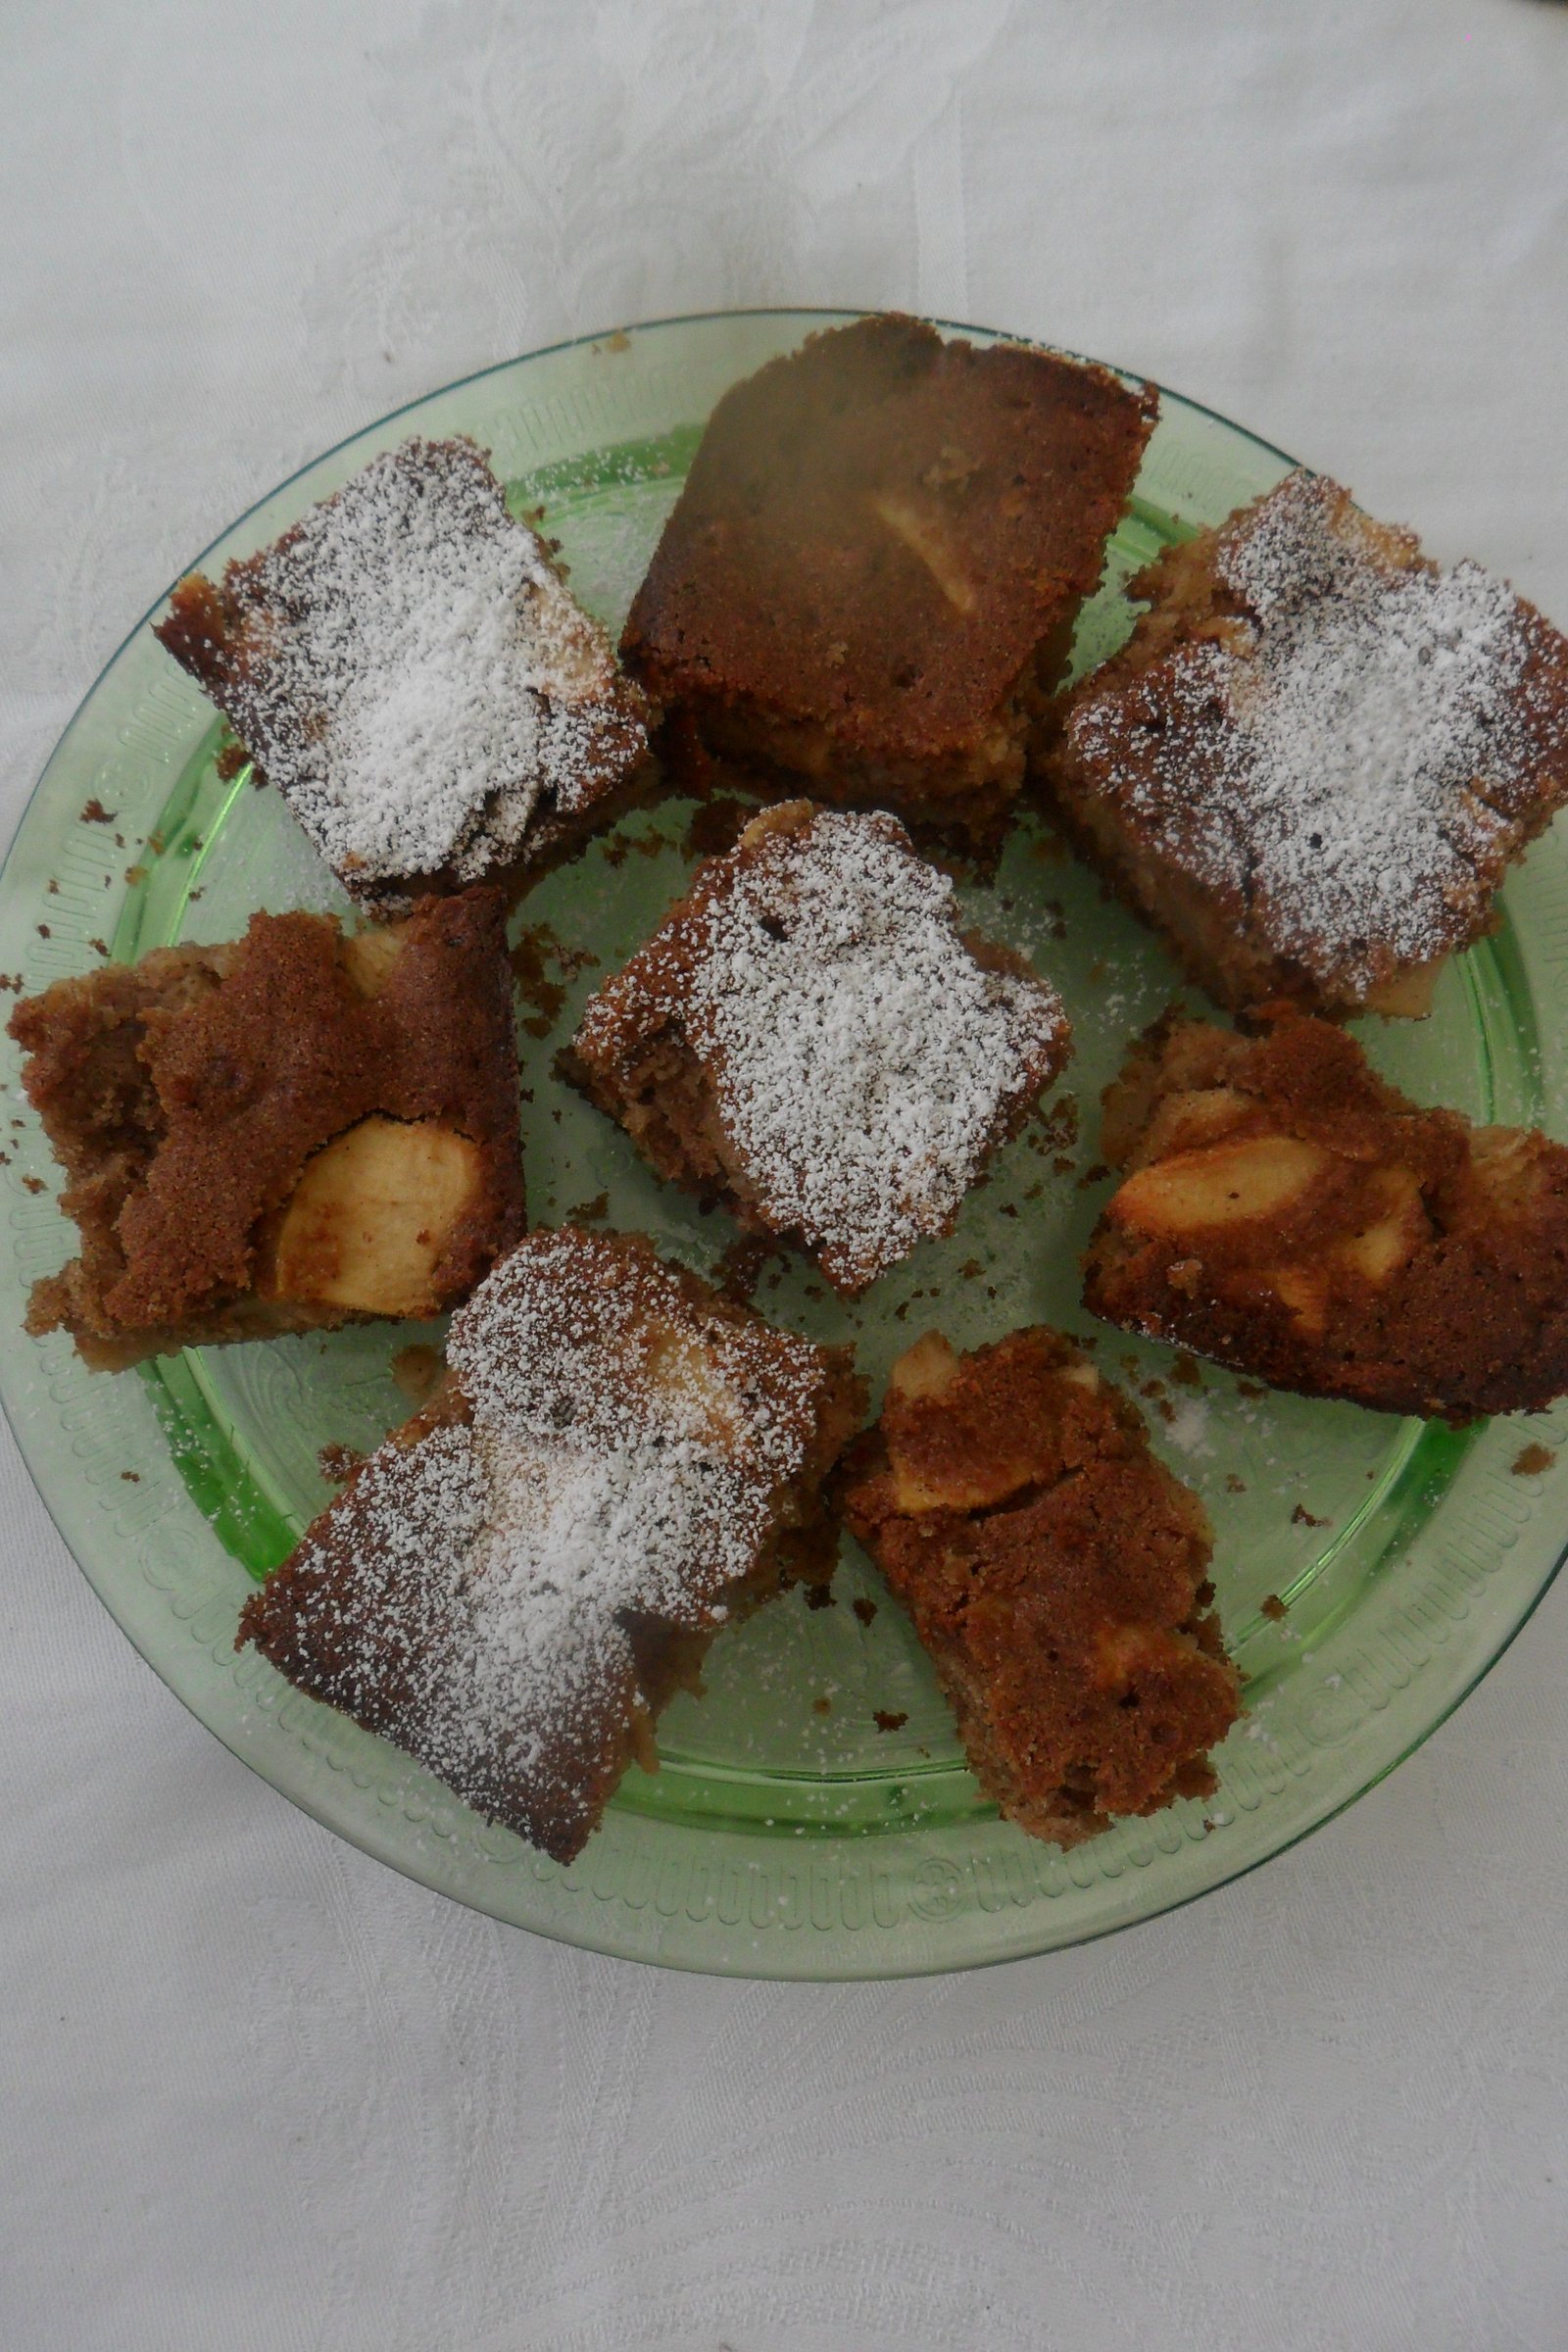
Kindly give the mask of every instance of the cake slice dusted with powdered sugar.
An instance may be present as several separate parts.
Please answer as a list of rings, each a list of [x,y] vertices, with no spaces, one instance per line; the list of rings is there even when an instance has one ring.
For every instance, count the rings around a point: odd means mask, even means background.
[[[640,691],[620,674],[608,638],[572,598],[543,540],[513,514],[483,453],[466,441],[413,441],[378,457],[257,556],[226,566],[220,586],[194,572],[180,581],[156,635],[222,710],[263,780],[274,784],[326,862],[356,899],[377,908],[400,907],[418,893],[545,869],[627,806],[646,748],[646,710]]]
[[[712,1636],[798,1578],[820,1585],[832,1575],[838,1531],[820,1488],[865,1406],[848,1355],[772,1328],[656,1254],[644,1239],[567,1230],[531,1235],[486,1280],[451,1325],[446,1377],[432,1400],[365,1463],[242,1614],[238,1643],[252,1642],[292,1682],[416,1756],[467,1802],[564,1862],[579,1852],[630,1761],[653,1762],[653,1722],[668,1697],[696,1680]]]
[[[891,815],[831,812],[798,801],[759,815],[728,856],[710,860],[651,941],[590,1003],[562,1066],[589,1098],[619,1120],[657,1172],[722,1201],[750,1231],[788,1240],[811,1251],[836,1289],[853,1296],[925,1238],[946,1234],[1000,1145],[1021,1125],[1070,1054],[1070,1030],[1057,994],[1010,950],[961,930],[953,882],[914,854],[903,825]]]
[[[1494,925],[1494,898],[1506,870],[1568,796],[1568,643],[1529,605],[1473,562],[1441,570],[1408,532],[1369,520],[1334,482],[1298,470],[1250,508],[1160,558],[1128,591],[1152,601],[1126,648],[1077,688],[1044,757],[1045,780],[1072,835],[1218,1003],[1236,1009],[1282,1000],[1321,1013],[1425,1013],[1441,964]]]

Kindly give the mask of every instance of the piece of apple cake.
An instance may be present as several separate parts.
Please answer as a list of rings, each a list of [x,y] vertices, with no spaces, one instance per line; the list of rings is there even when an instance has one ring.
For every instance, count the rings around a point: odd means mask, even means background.
[[[615,818],[643,787],[647,714],[641,692],[619,672],[606,633],[576,603],[540,536],[513,514],[483,453],[466,440],[413,441],[379,456],[256,556],[228,564],[219,585],[194,572],[179,581],[155,635],[221,709],[264,781],[271,783],[353,899],[376,911],[404,910],[419,894],[533,878]]]
[[[662,747],[679,781],[702,790],[714,772],[734,771],[763,794],[894,808],[919,830],[983,853],[999,843],[1021,790],[1031,713],[1066,673],[1078,611],[1100,582],[1108,539],[1124,510],[1156,414],[1155,390],[1063,356],[1010,344],[977,348],[913,318],[887,315],[815,335],[727,392],[715,409],[624,628],[621,653],[668,716]]]
[[[591,1000],[561,1067],[594,1102],[617,1119],[658,1173],[724,1203],[746,1228],[807,1249],[838,1291],[854,1296],[921,1241],[952,1231],[965,1196],[1069,1057],[1071,1033],[1058,997],[1021,956],[961,927],[953,882],[914,854],[905,829],[891,814],[821,810],[803,801],[760,813],[729,855],[710,860],[651,939]]]
[[[1085,1301],[1095,1313],[1291,1390],[1460,1422],[1478,1415],[1543,1407],[1568,1388],[1568,1150],[1534,1131],[1473,1125],[1451,1108],[1423,1109],[1375,1075],[1358,1044],[1327,1022],[1282,1010],[1250,1037],[1183,1018],[1157,1024],[1106,1094],[1102,1152],[1124,1175],[1096,1228],[1088,1253]]]
[[[937,1332],[924,1337],[895,1364],[879,1424],[853,1447],[843,1472],[846,1520],[907,1610],[953,1705],[971,1770],[1004,1814],[1032,1835],[1066,1845],[1216,1785],[1209,1753],[1241,1712],[1238,1675],[1224,1653],[1208,1577],[1212,1534],[1202,1503],[1152,1455],[1141,1416],[1067,1339],[1036,1326],[961,1356]]]
[[[242,1613],[237,1644],[252,1642],[292,1682],[416,1756],[466,1801],[564,1863],[581,1850],[629,1762],[655,1766],[653,1722],[677,1689],[695,1689],[711,1639],[796,1580],[825,1584],[837,1553],[837,1523],[822,1483],[865,1406],[850,1355],[771,1328],[632,1236],[565,1230],[533,1234],[496,1267],[451,1324],[445,1380],[431,1401],[368,1459]]]
[[[1281,999],[1333,1017],[1363,1009],[1424,1015],[1442,963],[1493,925],[1494,896],[1506,870],[1568,796],[1568,643],[1529,605],[1473,562],[1441,570],[1409,532],[1369,520],[1338,484],[1299,470],[1220,526],[1167,552],[1128,588],[1151,603],[1124,650],[1073,689],[1043,749],[1044,783],[1073,838],[1218,1004],[1239,1009]]]
[[[61,982],[17,1005],[8,1028],[24,1053],[24,1084],[68,1181],[59,1205],[77,1227],[80,1255],[33,1288],[26,1327],[35,1334],[66,1328],[90,1366],[112,1369],[186,1347],[324,1327],[372,1316],[427,1318],[461,1300],[523,1229],[516,1068],[503,900],[497,890],[423,901],[405,921],[346,933],[333,915],[257,913],[238,943],[172,948]]]

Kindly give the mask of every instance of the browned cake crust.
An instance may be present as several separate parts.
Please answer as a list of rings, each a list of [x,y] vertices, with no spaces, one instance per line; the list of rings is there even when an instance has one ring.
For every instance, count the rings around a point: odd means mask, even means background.
[[[1128,1172],[1091,1239],[1085,1303],[1108,1321],[1169,1341],[1290,1390],[1461,1422],[1478,1415],[1544,1406],[1568,1387],[1568,1150],[1534,1131],[1474,1127],[1452,1109],[1421,1109],[1374,1074],[1358,1046],[1333,1026],[1283,1010],[1251,1039],[1183,1019],[1157,1024],[1105,1096],[1104,1156]]]
[[[932,1333],[896,1365],[880,1423],[853,1447],[844,1471],[846,1520],[905,1605],[954,1705],[968,1762],[988,1794],[1026,1832],[1065,1846],[1216,1784],[1207,1754],[1240,1713],[1238,1675],[1224,1655],[1207,1576],[1212,1538],[1203,1505],[1152,1455],[1141,1417],[1067,1340],[1039,1326],[961,1357]]]
[[[420,1759],[465,1800],[564,1863],[581,1850],[630,1761],[654,1767],[653,1722],[677,1689],[695,1689],[711,1639],[796,1579],[821,1584],[831,1576],[839,1533],[822,1483],[865,1408],[850,1355],[773,1330],[689,1273],[662,1262],[643,1238],[565,1230],[529,1236],[454,1319],[443,1390],[370,1458],[243,1611],[236,1645],[254,1642],[287,1679]]]
[[[1068,1058],[1071,1033],[1058,997],[1019,955],[960,929],[952,883],[914,855],[904,827],[888,813],[822,811],[801,801],[759,815],[729,855],[709,860],[648,944],[592,998],[561,1069],[592,1101],[620,1122],[656,1172],[726,1206],[745,1227],[808,1250],[836,1289],[853,1296],[923,1240],[952,1231],[964,1198]]]
[[[1442,572],[1409,532],[1369,520],[1338,484],[1298,471],[1221,526],[1168,552],[1129,586],[1151,602],[1126,647],[1048,713],[1036,747],[1045,785],[1073,840],[1168,943],[1188,973],[1220,1004],[1238,1009],[1284,999],[1331,1018],[1359,1009],[1424,1015],[1441,963],[1493,925],[1493,898],[1506,870],[1568,796],[1568,644],[1533,608],[1472,563]]]
[[[727,393],[716,408],[622,634],[622,655],[673,717],[663,748],[678,775],[706,783],[705,757],[741,765],[764,790],[808,791],[821,800],[891,806],[923,824],[982,845],[999,835],[1022,782],[1027,712],[1064,674],[1079,607],[1101,579],[1105,544],[1123,510],[1156,413],[1153,387],[1131,390],[1105,369],[1012,345],[980,350],[907,318],[880,317],[813,337]]]
[[[470,441],[412,441],[377,458],[269,547],[226,566],[220,585],[195,572],[180,580],[155,635],[221,709],[256,764],[257,781],[273,783],[340,881],[362,905],[381,912],[404,911],[417,896],[486,881],[531,882],[644,797],[652,784],[643,695],[618,671],[606,634],[574,602],[543,540],[508,511],[503,488]]]
[[[515,1060],[502,897],[494,890],[424,902],[405,923],[345,936],[332,915],[257,913],[239,943],[174,948],[61,983],[18,1004],[8,1028],[25,1054],[24,1085],[68,1179],[60,1207],[77,1225],[82,1254],[33,1288],[28,1330],[69,1329],[88,1363],[111,1369],[182,1347],[333,1325],[375,1311],[426,1317],[461,1299],[523,1227]]]

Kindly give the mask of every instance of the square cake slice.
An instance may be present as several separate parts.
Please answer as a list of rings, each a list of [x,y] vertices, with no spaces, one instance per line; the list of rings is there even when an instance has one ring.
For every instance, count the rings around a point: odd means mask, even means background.
[[[567,1230],[532,1235],[496,1268],[451,1324],[446,1380],[432,1401],[368,1459],[243,1612],[237,1643],[254,1642],[287,1679],[416,1756],[466,1802],[564,1863],[581,1850],[630,1761],[654,1765],[653,1721],[678,1688],[694,1688],[711,1638],[798,1578],[819,1585],[831,1576],[838,1535],[821,1484],[864,1408],[848,1354],[774,1329],[656,1255],[644,1239]]]
[[[345,934],[333,915],[257,913],[238,943],[159,949],[138,961],[61,981],[16,1007],[8,1027],[26,1056],[23,1080],[68,1181],[59,1205],[78,1228],[80,1256],[34,1286],[26,1327],[35,1334],[66,1328],[90,1366],[111,1369],[192,1346],[325,1327],[373,1316],[427,1318],[461,1300],[523,1229],[515,1053],[502,894],[477,891],[421,903],[404,922]]]
[[[1453,1109],[1422,1109],[1377,1076],[1354,1041],[1326,1022],[1282,1008],[1251,1038],[1179,1018],[1155,1026],[1106,1094],[1102,1153],[1125,1172],[1091,1240],[1084,1299],[1094,1313],[1292,1390],[1458,1422],[1483,1414],[1543,1407],[1568,1388],[1568,1150],[1534,1131],[1473,1126]]]
[[[1107,370],[1017,345],[978,349],[908,318],[879,317],[815,336],[729,391],[717,405],[622,634],[622,655],[671,717],[664,748],[678,777],[702,787],[711,761],[737,767],[761,790],[892,808],[957,845],[986,852],[1000,839],[1023,781],[1030,711],[1065,675],[1078,610],[1101,580],[1106,542],[1124,509],[1156,413],[1153,387],[1129,388]]]
[[[879,1424],[850,1451],[844,1474],[846,1519],[908,1612],[954,1708],[969,1765],[986,1792],[1025,1832],[1065,1846],[1183,1796],[1206,1795],[1216,1784],[1208,1753],[1240,1714],[1239,1678],[1223,1651],[1208,1577],[1212,1534],[1201,1502],[1153,1457],[1141,1417],[1066,1339],[1036,1326],[960,1357],[939,1333],[928,1334],[895,1364]]]
[[[1568,796],[1568,644],[1534,609],[1472,562],[1440,570],[1408,532],[1368,520],[1337,484],[1298,470],[1250,507],[1161,557],[1129,590],[1152,601],[1124,650],[1074,689],[1043,755],[1044,781],[1072,836],[1217,1004],[1236,1009],[1284,999],[1331,1018],[1363,1009],[1421,1016],[1443,961],[1493,926],[1493,900],[1506,870]]]
[[[760,813],[728,856],[710,860],[649,943],[593,997],[561,1066],[591,1100],[619,1120],[656,1172],[724,1203],[750,1232],[788,1239],[813,1254],[835,1289],[854,1296],[922,1240],[951,1232],[964,1197],[1068,1058],[1070,1031],[1057,995],[1012,951],[961,931],[952,881],[913,854],[905,828],[890,814],[820,810],[802,801]]]
[[[220,586],[194,572],[179,582],[156,635],[222,710],[264,781],[273,784],[330,868],[357,901],[378,911],[403,910],[419,894],[536,874],[629,806],[646,747],[645,703],[619,671],[605,633],[575,603],[537,533],[512,514],[482,452],[466,441],[413,441],[378,457],[257,556],[226,565]]]

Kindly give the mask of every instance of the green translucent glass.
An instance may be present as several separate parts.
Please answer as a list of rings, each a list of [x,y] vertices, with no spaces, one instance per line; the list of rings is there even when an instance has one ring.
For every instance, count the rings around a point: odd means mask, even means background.
[[[0,1358],[0,1393],[42,1493],[93,1585],[160,1675],[238,1755],[336,1831],[432,1886],[548,1936],[666,1964],[781,1977],[881,1976],[956,1967],[1067,1945],[1168,1908],[1264,1860],[1370,1787],[1437,1724],[1507,1643],[1558,1566],[1568,1469],[1514,1475],[1524,1445],[1562,1443],[1565,1412],[1455,1434],[1344,1406],[1256,1394],[1205,1366],[1199,1391],[1173,1380],[1170,1352],[1101,1331],[1099,1362],[1145,1394],[1158,1446],[1213,1513],[1219,1605],[1251,1710],[1222,1750],[1220,1796],[1125,1826],[1065,1857],[1001,1822],[964,1770],[946,1708],[902,1614],[849,1544],[830,1609],[793,1595],[714,1644],[703,1698],[681,1697],[662,1723],[659,1773],[631,1772],[581,1861],[564,1871],[471,1815],[406,1758],[288,1688],[231,1642],[240,1602],[327,1497],[319,1447],[372,1445],[404,1411],[389,1359],[420,1332],[382,1324],[321,1338],[199,1352],[115,1379],[86,1374],[62,1343],[15,1340]],[[234,936],[255,906],[340,906],[338,892],[273,796],[218,773],[222,729],[142,625],[90,693],[47,768],[0,882],[0,966],[31,985],[164,942]],[[1105,1187],[1094,1178],[1097,1099],[1133,1036],[1178,990],[1161,949],[1027,821],[991,886],[963,893],[971,919],[1030,954],[1063,990],[1077,1040],[1065,1090],[1078,1109],[1012,1145],[947,1243],[924,1247],[854,1307],[833,1299],[804,1265],[764,1279],[762,1310],[817,1337],[853,1341],[876,1388],[898,1351],[932,1323],[964,1347],[1040,1317],[1084,1332],[1077,1260]],[[584,601],[617,624],[719,392],[827,318],[811,314],[743,314],[662,323],[532,356],[441,392],[332,452],[246,515],[203,561],[248,552],[407,432],[467,432],[491,449],[518,507],[543,507]],[[551,1060],[595,980],[642,940],[691,873],[684,803],[630,821],[530,898],[525,914],[585,957],[547,1035],[523,1028],[523,1135],[532,1216],[553,1223],[604,1196],[610,1219],[707,1270],[734,1231],[645,1172],[619,1132],[553,1079]],[[1445,976],[1430,1022],[1365,1026],[1378,1066],[1419,1098],[1568,1132],[1564,1052],[1549,1018],[1568,956],[1568,862],[1549,838],[1508,886],[1502,929]],[[1101,659],[1129,624],[1119,582],[1159,548],[1270,485],[1289,461],[1231,425],[1170,395],[1077,653]],[[68,1252],[46,1152],[29,1123],[3,1170],[11,1241],[0,1273],[14,1329],[29,1283]]]

